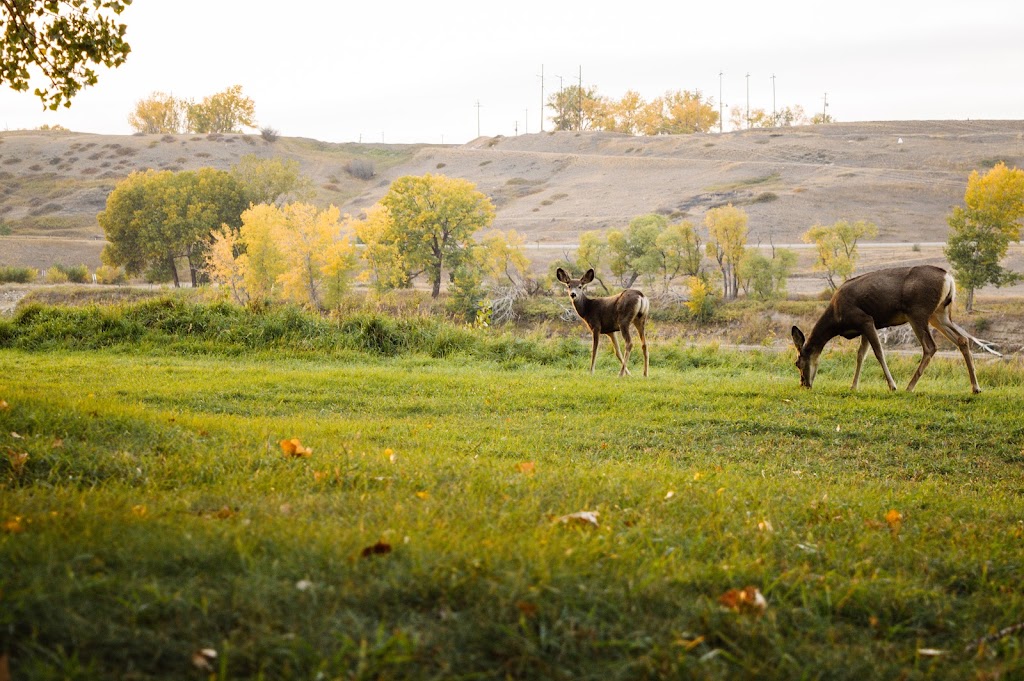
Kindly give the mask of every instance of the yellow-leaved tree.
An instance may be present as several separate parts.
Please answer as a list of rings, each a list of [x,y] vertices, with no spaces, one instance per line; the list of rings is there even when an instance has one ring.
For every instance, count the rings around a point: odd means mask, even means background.
[[[875,224],[863,220],[852,222],[845,220],[840,220],[829,226],[815,225],[803,235],[803,242],[815,245],[818,255],[815,269],[824,273],[826,281],[833,290],[842,282],[835,281],[841,277],[844,281],[853,273],[858,255],[857,248],[859,241],[865,238],[872,238],[878,235],[878,229]]]
[[[390,229],[390,220],[387,208],[379,203],[368,209],[364,218],[353,223],[355,234],[363,245],[362,257],[368,266],[359,276],[376,290],[381,291],[407,287],[410,283],[408,271],[399,247],[399,242],[392,237]]]
[[[322,211],[309,204],[293,203],[281,207],[265,204],[253,206],[242,215],[242,225],[236,236],[227,227],[213,234],[213,243],[206,270],[212,280],[228,288],[239,303],[262,303],[279,300],[300,304],[313,309],[322,310],[337,304],[346,289],[357,260],[355,247],[351,238],[351,228],[334,205]]]
[[[738,275],[737,268],[744,255],[748,232],[748,215],[741,209],[729,204],[723,207],[709,209],[705,215],[705,223],[709,231],[709,239],[706,245],[706,253],[715,259],[723,275],[723,297],[728,300],[736,298],[738,291]]]

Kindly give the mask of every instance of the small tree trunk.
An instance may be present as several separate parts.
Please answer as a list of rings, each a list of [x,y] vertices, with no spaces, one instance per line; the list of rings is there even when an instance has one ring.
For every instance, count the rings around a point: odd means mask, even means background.
[[[174,256],[169,256],[168,260],[169,264],[173,277],[174,284],[175,288],[180,288],[180,282],[177,270],[176,263]]]

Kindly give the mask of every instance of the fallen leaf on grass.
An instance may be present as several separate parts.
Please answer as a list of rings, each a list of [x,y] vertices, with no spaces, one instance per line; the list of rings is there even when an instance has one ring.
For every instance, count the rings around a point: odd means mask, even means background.
[[[24,532],[26,528],[23,523],[23,518],[20,516],[13,516],[0,524],[0,529],[9,534],[16,534]]]
[[[7,453],[7,457],[15,476],[20,476],[23,472],[29,456],[27,452],[19,452],[8,448]]]
[[[416,497],[422,500],[426,500],[430,498],[430,493],[427,491],[419,491],[415,493]]]
[[[396,455],[393,449],[387,447],[384,451],[384,456],[387,457],[390,463],[396,463]]]
[[[885,520],[889,527],[894,537],[899,534],[904,518],[902,514],[895,509],[892,509],[886,513]]]
[[[392,546],[386,542],[380,541],[375,544],[364,548],[361,552],[361,557],[366,558],[375,555],[382,555],[390,553],[392,550]]]
[[[24,437],[16,432],[12,431],[9,435],[14,439],[24,439]]]
[[[527,618],[532,618],[536,616],[540,608],[535,604],[525,601],[517,601],[515,604],[517,609]]]
[[[565,524],[573,523],[578,524],[590,525],[597,528],[599,524],[597,517],[600,513],[597,511],[580,511],[578,512],[565,515],[555,518],[553,522]]]
[[[731,589],[718,598],[719,603],[734,612],[759,616],[767,610],[767,601],[757,587],[749,586],[742,589]]]
[[[525,462],[521,462],[516,464],[516,470],[520,473],[526,475],[533,475],[535,472],[535,463],[532,461]]]
[[[284,439],[280,441],[281,448],[285,456],[297,458],[308,458],[312,453],[312,448],[308,448],[303,446],[298,438],[293,438],[289,439]]]
[[[192,653],[191,660],[193,666],[203,671],[213,671],[212,663],[217,657],[217,651],[211,648],[203,648]]]
[[[934,657],[940,656],[945,654],[948,652],[940,649],[928,648],[922,648],[917,650],[917,654],[921,656]]]
[[[9,404],[5,401],[7,400],[0,400],[0,411],[8,410],[9,408]]]
[[[134,505],[131,510],[133,514],[139,517],[145,517],[148,511],[146,505]]]

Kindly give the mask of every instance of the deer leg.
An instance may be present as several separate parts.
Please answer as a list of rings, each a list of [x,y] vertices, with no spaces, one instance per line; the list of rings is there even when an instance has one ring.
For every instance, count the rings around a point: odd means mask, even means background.
[[[957,346],[964,358],[966,363],[973,393],[980,393],[981,389],[977,379],[972,355],[970,349],[970,341],[961,331],[960,327],[951,321],[948,315],[948,307],[941,312],[937,312],[930,317],[929,322],[934,326],[948,339]]]
[[[632,344],[629,336],[628,329],[623,329],[623,336],[625,343],[625,352],[621,353],[614,333],[609,334],[613,344],[617,357],[620,361],[621,367],[619,376],[630,375],[628,368],[628,360],[631,352]]]
[[[642,317],[636,317],[633,322],[636,329],[639,335],[641,343],[641,347],[644,360],[643,376],[648,377],[649,359],[648,348],[645,335],[645,325]]]
[[[915,321],[911,321],[911,326],[922,345],[923,351],[922,359],[910,382],[907,387],[907,391],[913,391],[917,383],[936,351],[936,346],[928,328],[927,322],[922,323]]]
[[[866,336],[862,336],[861,342],[857,354],[855,372],[851,388],[853,390],[857,390],[862,367],[863,360],[870,346],[870,344]]]
[[[895,391],[897,387],[893,379],[885,359],[884,353],[873,322],[868,322],[863,331],[863,336],[870,344],[876,358],[879,362],[881,366],[890,390]]]
[[[591,360],[590,369],[590,374],[593,374],[596,360],[596,356],[599,344],[600,333],[596,329],[593,333],[593,339]]]

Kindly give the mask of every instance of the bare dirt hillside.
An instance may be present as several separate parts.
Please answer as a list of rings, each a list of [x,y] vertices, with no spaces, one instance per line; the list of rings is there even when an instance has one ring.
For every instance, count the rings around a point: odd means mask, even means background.
[[[710,134],[641,138],[605,133],[541,133],[516,137],[481,138],[462,146],[354,144],[332,144],[288,137],[269,143],[257,135],[165,135],[101,136],[75,133],[33,131],[0,133],[0,236],[0,264],[98,264],[103,234],[94,220],[114,184],[133,170],[214,167],[227,169],[246,153],[296,159],[318,189],[317,202],[338,204],[344,212],[359,214],[382,196],[393,178],[408,174],[436,173],[469,179],[492,198],[497,207],[496,228],[517,230],[539,249],[574,243],[580,231],[622,226],[637,215],[652,212],[700,221],[706,208],[729,203],[742,206],[750,216],[751,243],[798,243],[803,232],[816,223],[829,224],[840,218],[870,220],[880,227],[879,243],[929,246],[945,241],[949,208],[961,201],[969,172],[988,169],[1000,161],[1024,166],[1024,121],[922,121],[837,124]],[[376,176],[362,181],[345,170],[355,160],[371,164]],[[898,250],[879,251],[885,260],[902,259]],[[941,259],[941,250],[931,249],[929,259]]]

